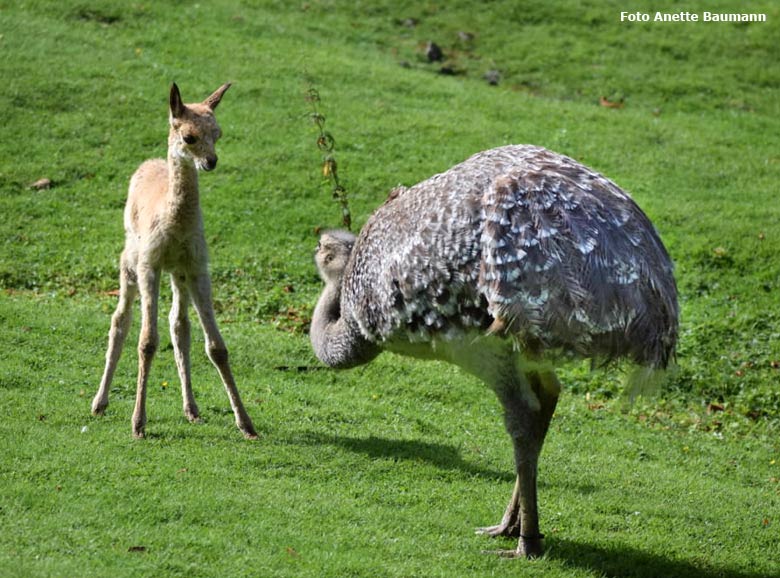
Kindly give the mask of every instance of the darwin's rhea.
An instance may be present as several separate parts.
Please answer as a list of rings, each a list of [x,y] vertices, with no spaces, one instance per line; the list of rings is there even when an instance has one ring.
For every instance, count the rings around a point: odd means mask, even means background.
[[[655,370],[665,368],[674,352],[678,326],[678,308],[672,263],[650,221],[630,197],[610,180],[565,156],[535,146],[506,146],[477,154],[449,170],[409,188],[396,189],[373,214],[357,237],[341,230],[322,233],[315,259],[326,286],[315,308],[310,337],[317,357],[331,367],[346,368],[368,362],[382,350],[452,362],[481,378],[495,391],[505,411],[505,424],[514,446],[517,481],[501,523],[478,531],[490,535],[519,537],[514,555],[539,556],[543,548],[538,521],[536,483],[538,457],[561,389],[553,368],[556,359],[582,357],[603,361],[625,358],[638,365],[635,376],[648,379]]]
[[[135,437],[144,437],[146,418],[146,392],[150,366],[158,345],[157,317],[160,284],[163,271],[170,273],[173,301],[169,318],[174,354],[181,382],[185,416],[191,421],[199,421],[199,412],[193,394],[190,375],[190,325],[187,307],[192,300],[205,334],[207,354],[217,369],[228,394],[238,428],[250,439],[257,435],[240,398],[228,361],[228,352],[217,326],[212,304],[211,285],[208,269],[208,254],[199,199],[198,170],[212,171],[217,163],[215,144],[222,134],[213,114],[230,84],[224,84],[201,103],[183,104],[177,84],[173,84],[170,91],[169,131],[167,160],[155,159],[143,162],[131,178],[124,216],[125,246],[120,259],[120,292],[118,306],[112,318],[104,374],[91,408],[95,415],[103,414],[108,404],[110,386],[131,322],[133,301],[139,293],[141,298],[142,323],[138,347],[139,362],[136,401],[132,419],[132,432]]]

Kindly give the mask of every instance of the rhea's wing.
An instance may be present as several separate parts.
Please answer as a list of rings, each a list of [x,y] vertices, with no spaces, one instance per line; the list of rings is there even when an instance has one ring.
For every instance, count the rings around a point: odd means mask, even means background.
[[[346,312],[354,317],[366,337],[375,341],[398,339],[405,341],[428,341],[435,335],[442,337],[453,336],[468,327],[488,327],[489,317],[475,286],[479,261],[479,225],[482,209],[480,199],[488,179],[469,169],[468,165],[459,165],[447,172],[433,177],[395,195],[375,212],[362,230],[346,274],[345,301],[350,303],[351,311]]]
[[[651,223],[630,197],[609,180],[566,157],[549,153],[535,163],[520,167],[495,180],[483,197],[485,221],[480,241],[481,257],[478,285],[487,300],[490,313],[506,329],[529,347],[562,348],[582,355],[612,357],[629,356],[639,363],[664,366],[673,350],[677,328],[677,302],[671,262]]]

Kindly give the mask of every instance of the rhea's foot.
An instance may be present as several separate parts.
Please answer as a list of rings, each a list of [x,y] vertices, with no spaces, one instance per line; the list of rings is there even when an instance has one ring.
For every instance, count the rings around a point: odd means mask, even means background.
[[[486,554],[496,555],[505,558],[519,558],[534,559],[542,557],[544,552],[543,543],[543,536],[531,538],[520,537],[517,549],[511,550],[483,550],[482,552]]]
[[[519,553],[517,549],[513,550],[508,550],[500,549],[498,550],[482,550],[481,553],[483,554],[497,556],[503,558],[512,558],[510,559],[521,558],[525,556],[523,554]]]
[[[477,528],[475,532],[481,535],[486,535],[492,538],[501,537],[519,538],[521,531],[519,523],[512,523],[507,521],[503,521],[500,524],[493,526]]]
[[[502,558],[513,559],[518,559],[522,558],[529,559],[535,559],[541,557],[541,553],[537,555],[529,555],[525,553],[518,548],[513,550],[483,550],[482,553],[484,554],[497,556]]]
[[[496,525],[476,529],[476,534],[486,535],[493,538],[502,537],[519,538],[521,535],[521,526],[520,513],[516,497],[516,491],[508,505],[500,523]]]
[[[544,536],[540,534],[533,536],[521,536],[519,539],[517,551],[518,555],[531,559],[541,557],[544,552],[543,540]]]

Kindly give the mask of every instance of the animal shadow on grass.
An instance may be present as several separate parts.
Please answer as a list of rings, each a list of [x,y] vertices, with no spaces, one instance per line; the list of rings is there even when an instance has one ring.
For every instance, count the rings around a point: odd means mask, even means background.
[[[618,545],[613,548],[607,548],[565,539],[549,538],[547,542],[547,550],[545,557],[552,560],[558,560],[570,566],[575,566],[608,578],[772,578],[777,578],[778,574],[757,573],[747,572],[725,567],[717,567],[716,561],[704,568],[689,561],[672,559],[662,556]]]
[[[507,469],[500,471],[482,467],[478,464],[468,462],[463,459],[457,447],[450,445],[412,440],[397,440],[371,436],[365,438],[336,436],[320,436],[316,434],[310,434],[307,439],[311,442],[339,446],[356,453],[364,454],[372,458],[425,462],[444,470],[459,471],[469,477],[475,476],[508,484],[515,483],[515,473],[511,463],[511,448],[507,446]],[[591,494],[599,490],[597,486],[590,484],[580,484],[574,488],[582,495]],[[543,477],[539,482],[539,486],[543,488],[549,487],[546,481]],[[570,483],[567,488],[573,489]]]
[[[303,436],[304,443],[315,445],[323,444],[341,447],[358,454],[363,454],[373,458],[423,462],[431,464],[443,470],[459,471],[470,476],[476,476],[505,481],[509,483],[514,481],[514,475],[510,469],[504,472],[483,468],[464,460],[457,448],[449,445],[412,440],[399,440],[370,436],[366,438],[331,435],[325,435],[311,432]]]

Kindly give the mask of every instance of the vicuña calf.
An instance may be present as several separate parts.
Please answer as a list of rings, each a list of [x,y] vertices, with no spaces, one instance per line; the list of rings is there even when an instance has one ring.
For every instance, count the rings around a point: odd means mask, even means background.
[[[149,370],[158,345],[157,321],[160,280],[163,270],[171,274],[173,301],[169,319],[174,352],[182,387],[184,414],[191,422],[199,421],[199,412],[192,391],[190,369],[190,325],[187,308],[191,299],[198,314],[205,336],[207,354],[219,372],[229,397],[238,428],[249,438],[258,437],[241,401],[228,361],[228,352],[218,329],[213,311],[207,249],[199,200],[198,169],[209,171],[216,167],[215,143],[222,134],[213,113],[230,84],[224,84],[201,103],[184,105],[178,87],[173,83],[170,92],[170,125],[167,160],[155,159],[144,162],[132,176],[124,216],[126,240],[120,261],[120,292],[118,306],[112,318],[104,373],[92,406],[92,414],[102,415],[108,405],[109,388],[130,326],[134,297],[141,293],[142,326],[138,346],[139,363],[136,400],[132,420],[132,432],[135,438],[144,438],[146,418],[145,402]]]

